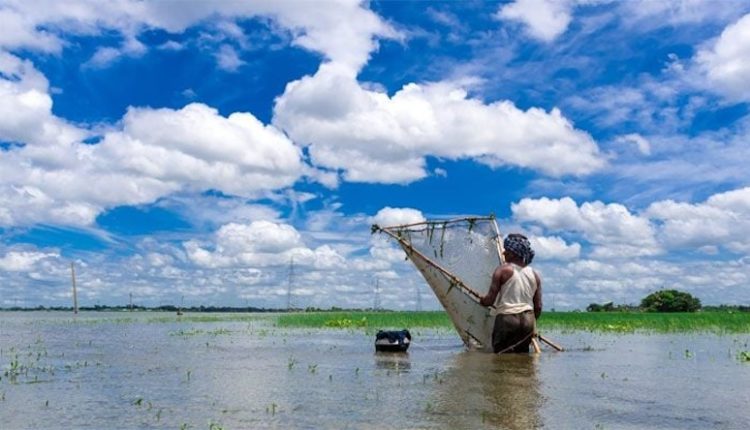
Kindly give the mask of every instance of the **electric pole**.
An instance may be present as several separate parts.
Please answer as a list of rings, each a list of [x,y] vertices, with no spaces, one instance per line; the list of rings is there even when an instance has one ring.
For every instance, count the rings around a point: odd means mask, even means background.
[[[288,277],[287,301],[287,311],[290,311],[292,306],[292,288],[294,272],[294,266],[293,257],[290,258],[290,263]]]
[[[380,307],[380,295],[379,278],[376,277],[375,281],[376,280],[374,292],[374,297],[373,310],[377,311]]]

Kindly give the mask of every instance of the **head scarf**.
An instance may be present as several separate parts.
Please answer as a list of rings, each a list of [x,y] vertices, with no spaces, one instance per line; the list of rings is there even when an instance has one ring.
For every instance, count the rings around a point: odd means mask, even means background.
[[[521,258],[525,265],[530,264],[533,259],[535,254],[528,239],[524,235],[518,234],[509,234],[505,239],[503,245],[506,250],[511,252]]]

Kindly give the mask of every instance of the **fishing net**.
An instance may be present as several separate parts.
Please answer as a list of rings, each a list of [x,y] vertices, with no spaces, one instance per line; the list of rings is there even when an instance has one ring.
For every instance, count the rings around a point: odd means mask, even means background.
[[[421,254],[437,266],[452,274],[466,287],[479,295],[484,295],[488,291],[492,274],[501,261],[498,240],[498,230],[493,218],[468,218],[459,220],[443,221],[432,221],[414,225],[385,228],[393,233],[411,248]],[[411,249],[407,249],[407,255]]]
[[[410,259],[421,273],[450,317],[465,344],[472,349],[490,350],[492,329],[494,319],[485,307],[480,304],[479,300],[489,289],[492,274],[501,261],[501,246],[499,240],[499,233],[494,218],[467,218],[447,221],[428,221],[423,223],[382,228],[375,226],[375,230],[381,230],[398,241]]]

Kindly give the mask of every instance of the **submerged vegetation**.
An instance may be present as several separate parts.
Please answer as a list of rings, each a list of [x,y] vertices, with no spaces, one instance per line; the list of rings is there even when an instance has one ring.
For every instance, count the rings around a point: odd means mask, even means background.
[[[539,330],[551,329],[560,330],[577,330],[603,332],[618,332],[625,333],[638,331],[667,333],[684,332],[743,333],[750,332],[750,313],[709,312],[689,313],[601,312],[593,313],[571,312],[545,312],[539,320]],[[288,327],[375,329],[394,328],[451,328],[452,324],[447,314],[441,311],[419,312],[380,312],[363,311],[359,312],[322,312],[281,314],[277,316],[277,327]]]

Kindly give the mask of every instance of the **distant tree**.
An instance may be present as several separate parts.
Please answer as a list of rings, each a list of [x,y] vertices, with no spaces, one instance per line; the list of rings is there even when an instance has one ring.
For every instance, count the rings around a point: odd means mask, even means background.
[[[641,302],[641,308],[646,311],[655,312],[695,312],[701,308],[701,304],[699,299],[692,296],[691,294],[672,289],[670,290],[661,290],[648,295]]]
[[[609,302],[602,304],[592,303],[586,308],[587,312],[610,312],[614,310],[615,308],[613,302]]]

